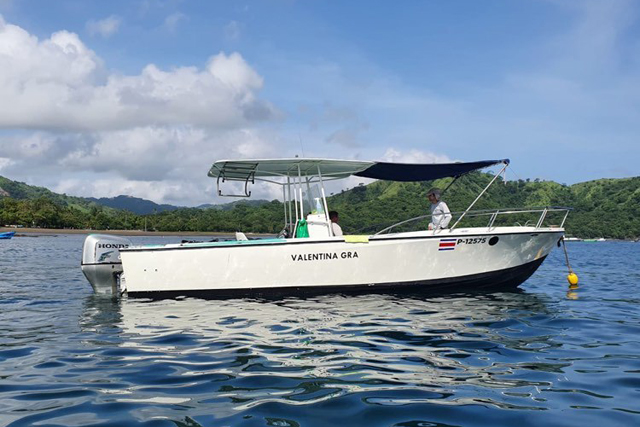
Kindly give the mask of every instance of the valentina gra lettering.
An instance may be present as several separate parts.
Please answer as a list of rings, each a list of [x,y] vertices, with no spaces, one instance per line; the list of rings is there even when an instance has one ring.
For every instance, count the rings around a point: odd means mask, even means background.
[[[342,259],[346,259],[359,258],[359,257],[356,251],[346,251],[341,253],[333,252],[322,253],[302,254],[292,254],[291,257],[293,261],[312,261],[325,260]]]

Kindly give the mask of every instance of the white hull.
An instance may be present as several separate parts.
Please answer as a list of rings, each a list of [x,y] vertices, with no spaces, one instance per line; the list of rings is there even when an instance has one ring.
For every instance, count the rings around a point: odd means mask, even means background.
[[[325,289],[340,291],[353,288],[374,286],[397,289],[411,285],[432,288],[466,284],[466,287],[500,285],[515,287],[528,278],[556,244],[565,231],[560,228],[509,227],[497,227],[489,231],[485,228],[473,228],[439,231],[426,231],[373,236],[365,243],[347,243],[341,236],[318,239],[275,239],[228,242],[129,247],[120,251],[127,292],[132,295],[188,294],[258,294],[295,287],[297,291]]]

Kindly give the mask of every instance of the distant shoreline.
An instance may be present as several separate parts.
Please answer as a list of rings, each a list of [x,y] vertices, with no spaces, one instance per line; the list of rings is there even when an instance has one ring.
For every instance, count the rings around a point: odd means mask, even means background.
[[[101,230],[79,229],[61,229],[39,228],[32,228],[24,227],[20,228],[6,227],[0,227],[0,232],[14,231],[18,237],[20,234],[41,235],[70,234],[105,234],[131,236],[228,236],[234,234],[231,232],[203,232],[183,231],[179,232],[163,231],[124,230]],[[256,235],[258,234],[247,233],[247,235]]]

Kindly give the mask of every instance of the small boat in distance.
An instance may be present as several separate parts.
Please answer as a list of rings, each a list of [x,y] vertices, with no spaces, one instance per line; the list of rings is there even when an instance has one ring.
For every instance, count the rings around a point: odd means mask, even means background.
[[[440,164],[412,164],[325,159],[220,160],[213,164],[208,175],[216,180],[219,196],[250,197],[249,185],[261,181],[281,186],[285,226],[277,238],[248,240],[243,233],[236,233],[236,240],[156,245],[134,245],[128,238],[106,235],[89,235],[83,246],[82,270],[96,292],[126,292],[131,296],[158,298],[184,296],[234,297],[238,296],[297,295],[322,292],[426,291],[493,289],[508,289],[517,287],[534,273],[564,234],[564,224],[570,209],[555,207],[471,211],[477,201],[506,169],[509,163],[508,159]],[[445,228],[427,229],[431,214],[406,220],[369,235],[345,236],[335,235],[331,224],[324,182],[353,176],[394,181],[428,181],[448,177],[454,178],[452,184],[464,174],[494,165],[502,165],[501,169],[464,212],[453,212],[452,226]],[[235,194],[223,194],[221,184],[235,182]]]
[[[0,232],[0,239],[11,239],[15,234],[14,230],[9,232]]]
[[[583,241],[583,239],[576,237],[569,237],[565,236],[564,239],[565,241],[569,242],[574,241],[579,242]]]

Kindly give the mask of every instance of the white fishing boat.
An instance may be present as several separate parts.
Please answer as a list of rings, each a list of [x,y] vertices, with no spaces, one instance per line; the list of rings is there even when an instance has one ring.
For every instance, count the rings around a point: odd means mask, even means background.
[[[215,162],[207,175],[217,180],[219,195],[224,196],[222,188],[232,182],[240,182],[245,191],[230,196],[250,196],[249,186],[259,180],[282,187],[284,230],[277,238],[248,239],[240,232],[235,240],[212,242],[190,242],[160,245],[134,245],[126,238],[107,235],[91,235],[86,238],[83,249],[82,270],[97,292],[127,292],[130,296],[167,297],[186,295],[203,296],[256,296],[282,293],[295,295],[317,292],[459,290],[515,288],[531,276],[564,235],[564,225],[569,209],[557,207],[472,211],[473,206],[508,166],[509,160],[491,160],[467,163],[417,164],[296,158],[257,160],[226,160]],[[501,169],[464,212],[453,213],[452,226],[427,230],[428,215],[401,222],[373,234],[336,236],[332,230],[325,190],[326,181],[354,176],[393,181],[427,181],[447,177],[459,178],[467,173],[494,165],[503,165]],[[525,217],[534,219],[522,223]]]

